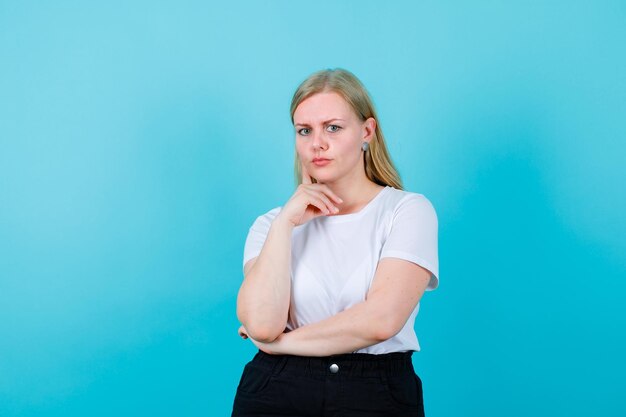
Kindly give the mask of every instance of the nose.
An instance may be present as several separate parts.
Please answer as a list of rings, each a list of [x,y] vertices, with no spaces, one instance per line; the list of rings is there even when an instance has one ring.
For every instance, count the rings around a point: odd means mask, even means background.
[[[316,131],[312,133],[312,138],[311,145],[315,151],[315,149],[323,149],[325,148],[327,144],[325,135],[324,135],[323,131]]]

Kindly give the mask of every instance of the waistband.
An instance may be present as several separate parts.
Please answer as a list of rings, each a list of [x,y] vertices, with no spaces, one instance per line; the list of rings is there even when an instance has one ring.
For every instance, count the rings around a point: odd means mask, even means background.
[[[346,375],[364,377],[387,376],[399,375],[408,372],[414,372],[411,358],[414,351],[396,352],[381,354],[353,353],[317,357],[290,355],[271,355],[259,350],[255,355],[250,364],[270,371],[274,375],[285,373],[294,374],[326,375],[339,373]]]

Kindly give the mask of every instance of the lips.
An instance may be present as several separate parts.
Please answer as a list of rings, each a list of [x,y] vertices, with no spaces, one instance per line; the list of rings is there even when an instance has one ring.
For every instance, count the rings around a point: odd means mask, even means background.
[[[314,165],[319,166],[324,166],[330,163],[332,161],[329,159],[320,158],[316,158],[312,161]]]

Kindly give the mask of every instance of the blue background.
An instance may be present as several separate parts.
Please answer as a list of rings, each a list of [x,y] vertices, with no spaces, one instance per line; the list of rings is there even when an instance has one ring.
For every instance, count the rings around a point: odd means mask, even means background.
[[[355,73],[372,93],[392,157],[408,190],[426,194],[439,215],[441,287],[425,295],[415,327],[423,349],[413,359],[423,383],[427,416],[626,416],[625,352],[626,184],[626,5],[625,1],[577,2],[402,2],[382,6],[380,2],[200,1],[70,2],[0,1],[0,416],[228,416],[242,368],[256,351],[251,343],[238,338],[235,299],[242,277],[242,251],[248,229],[255,217],[285,202],[293,191],[293,131],[289,121],[290,98],[300,81],[317,69],[343,67]]]

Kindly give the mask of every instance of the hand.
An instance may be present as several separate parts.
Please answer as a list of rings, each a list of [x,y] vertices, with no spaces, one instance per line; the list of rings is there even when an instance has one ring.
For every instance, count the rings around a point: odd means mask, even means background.
[[[332,191],[327,185],[320,183],[313,184],[311,178],[306,169],[305,165],[301,162],[302,178],[302,182],[289,200],[282,208],[278,217],[286,219],[294,226],[301,225],[314,218],[324,215],[337,214],[340,209],[335,205],[344,201]]]

